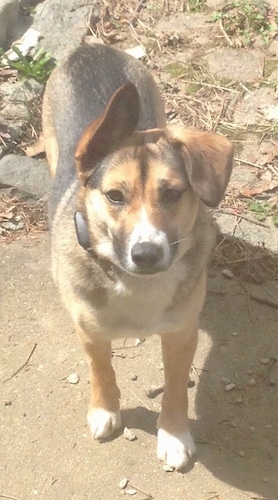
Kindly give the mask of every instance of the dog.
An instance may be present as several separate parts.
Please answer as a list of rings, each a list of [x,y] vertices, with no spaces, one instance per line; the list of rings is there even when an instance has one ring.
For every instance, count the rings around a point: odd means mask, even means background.
[[[87,356],[90,370],[91,398],[87,418],[93,437],[98,440],[106,439],[121,427],[120,395],[111,361],[111,340],[122,337],[145,337],[156,333],[161,337],[165,382],[161,411],[158,421],[157,457],[167,465],[177,469],[183,468],[196,449],[188,427],[187,389],[189,374],[197,341],[199,315],[205,299],[207,261],[215,239],[212,221],[207,207],[216,207],[223,197],[232,170],[233,146],[229,139],[220,135],[178,126],[167,126],[162,100],[154,79],[142,63],[123,52],[105,45],[96,44],[78,48],[62,65],[54,70],[46,86],[43,102],[42,122],[46,153],[53,181],[49,207],[51,238],[52,272],[63,300],[72,318],[79,338]]]

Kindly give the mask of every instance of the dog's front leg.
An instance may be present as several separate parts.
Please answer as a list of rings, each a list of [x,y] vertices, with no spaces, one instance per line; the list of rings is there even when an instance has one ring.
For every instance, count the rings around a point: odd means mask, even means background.
[[[188,429],[188,410],[187,389],[190,369],[197,343],[197,337],[198,327],[196,321],[190,328],[191,332],[187,332],[162,335],[162,349],[164,365],[165,381],[165,387],[162,402],[162,407],[160,416],[158,420],[158,441],[157,452],[158,458],[168,465],[178,469],[184,467],[196,450],[194,442]]]
[[[96,337],[90,338],[79,328],[77,332],[88,358],[90,374],[91,398],[87,418],[90,429],[92,434],[95,439],[103,439],[108,437],[114,433],[121,425],[121,420],[119,408],[119,404],[120,392],[117,386],[116,381],[115,374],[111,364],[111,342],[101,340]]]

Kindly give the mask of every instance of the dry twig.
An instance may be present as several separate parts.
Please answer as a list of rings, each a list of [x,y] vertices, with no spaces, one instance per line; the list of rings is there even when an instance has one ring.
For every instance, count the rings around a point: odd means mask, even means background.
[[[0,498],[3,498],[13,500],[19,500],[18,498],[13,496],[2,494],[0,494]]]
[[[4,384],[5,383],[13,378],[27,365],[35,350],[37,346],[37,345],[35,342],[34,344],[31,351],[26,360],[10,377],[4,380]]]

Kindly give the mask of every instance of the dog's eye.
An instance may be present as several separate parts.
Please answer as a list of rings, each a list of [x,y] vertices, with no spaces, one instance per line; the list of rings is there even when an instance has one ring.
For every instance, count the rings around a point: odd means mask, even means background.
[[[176,189],[168,189],[164,191],[161,197],[161,202],[164,204],[172,204],[177,203],[180,199],[182,195],[182,192]]]
[[[111,190],[106,193],[107,200],[108,199],[111,203],[116,204],[124,204],[125,201],[124,196],[121,191],[117,190]]]

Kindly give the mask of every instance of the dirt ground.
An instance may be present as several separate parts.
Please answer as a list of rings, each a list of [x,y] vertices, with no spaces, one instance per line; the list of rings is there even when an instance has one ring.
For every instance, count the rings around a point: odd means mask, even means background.
[[[34,497],[45,500],[114,500],[124,495],[118,484],[125,477],[137,490],[136,499],[174,500],[253,499],[257,498],[278,499],[278,483],[277,475],[278,445],[277,365],[273,361],[278,358],[277,333],[278,312],[274,309],[249,300],[236,281],[227,280],[217,271],[211,272],[205,309],[202,315],[199,345],[195,358],[191,376],[194,385],[190,390],[190,425],[197,444],[197,454],[185,473],[165,472],[156,458],[156,425],[161,395],[151,400],[145,393],[163,382],[159,341],[154,337],[135,347],[132,339],[124,345],[122,341],[116,343],[113,360],[121,390],[124,425],[133,431],[138,440],[129,441],[121,434],[111,441],[99,444],[90,437],[85,418],[89,397],[88,368],[67,314],[61,305],[49,272],[49,235],[21,238],[10,245],[0,245],[1,341],[1,397],[0,498],[12,498],[28,500]],[[78,384],[70,384],[66,378],[71,374],[78,374]],[[224,391],[228,382],[236,384],[232,391]],[[16,374],[32,354],[28,363]]]
[[[159,412],[161,397],[148,398],[148,391],[162,385],[163,379],[159,339],[154,337],[138,345],[132,340],[117,342],[114,347],[113,361],[121,393],[124,426],[132,430],[136,437],[134,441],[127,440],[122,433],[105,443],[97,443],[90,437],[86,419],[89,391],[88,369],[84,354],[78,344],[71,321],[61,304],[50,274],[49,236],[47,232],[35,232],[31,228],[29,236],[23,233],[0,240],[0,339],[1,343],[0,380],[0,497],[15,500],[116,500],[132,494],[139,500],[278,500],[278,397],[277,392],[278,370],[278,309],[253,300],[237,279],[227,279],[216,265],[210,267],[207,300],[201,317],[199,343],[191,373],[190,404],[190,425],[198,451],[185,472],[165,472],[156,457],[156,422]],[[206,23],[211,13],[183,14],[178,10],[184,2],[147,2],[149,9],[140,11],[145,2],[119,2],[115,13],[107,9],[105,21],[96,26],[96,35],[123,48],[142,43],[148,50],[147,63],[155,73],[165,102],[167,117],[172,121],[183,119],[188,125],[224,133],[232,137],[243,162],[236,160],[234,177],[226,198],[220,209],[234,217],[236,227],[243,213],[249,221],[254,218],[242,196],[244,188],[249,190],[249,197],[271,202],[268,214],[272,218],[277,208],[277,182],[278,176],[277,131],[273,125],[260,120],[250,124],[235,122],[235,113],[240,114],[240,120],[251,114],[240,106],[246,95],[262,86],[268,87],[265,74],[261,74],[257,82],[249,83],[234,82],[210,76],[206,57],[220,52],[223,47],[236,50],[242,40],[229,34],[228,41],[218,25]],[[255,48],[269,60],[278,60],[254,38]],[[141,18],[138,23],[122,23],[130,14],[130,4]],[[277,293],[277,252],[270,272]],[[164,18],[161,14],[161,4],[175,6],[174,11]],[[244,240],[237,240],[246,260],[248,245]],[[127,488],[121,489],[118,484],[124,477],[129,480]],[[265,153],[260,150],[261,145],[270,143]],[[242,255],[231,256],[233,261],[242,260]],[[270,104],[275,105],[277,96],[273,93]],[[226,71],[232,59],[222,65]],[[244,47],[247,54],[254,46]],[[36,225],[36,230],[43,228],[41,223]],[[231,390],[224,390],[232,383]]]

